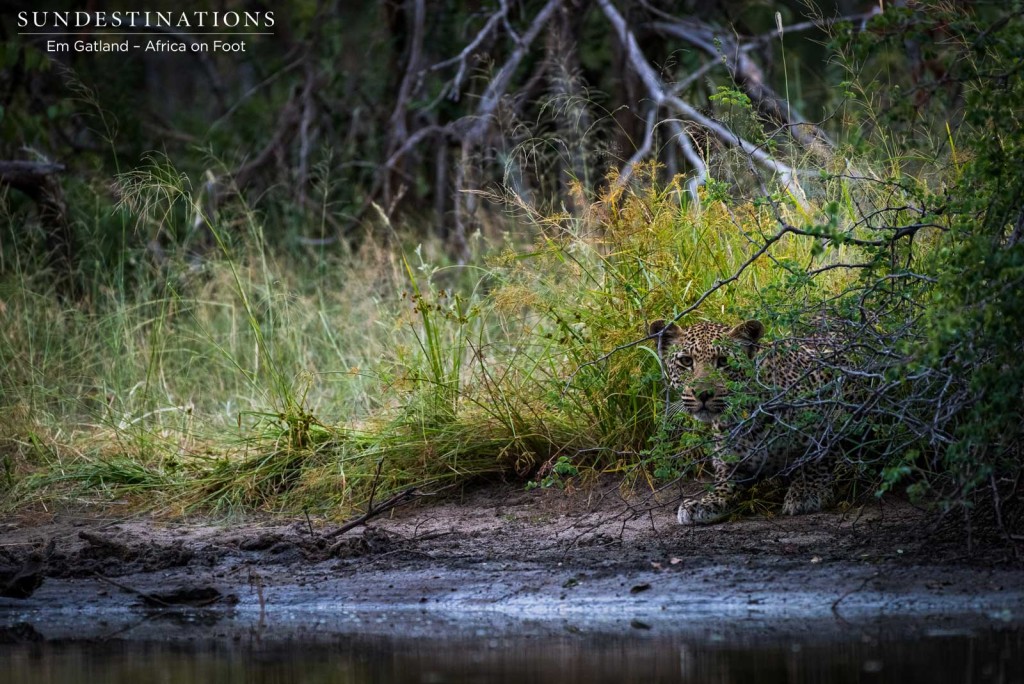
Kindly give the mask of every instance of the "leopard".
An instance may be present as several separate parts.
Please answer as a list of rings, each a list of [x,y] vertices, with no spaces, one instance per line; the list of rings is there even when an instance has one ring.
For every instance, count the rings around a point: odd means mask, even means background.
[[[822,345],[792,342],[764,343],[765,325],[752,319],[735,325],[712,322],[695,322],[685,327],[659,319],[649,325],[649,337],[656,339],[662,366],[671,389],[679,397],[665,408],[668,415],[684,412],[700,423],[710,425],[712,434],[711,463],[714,476],[713,485],[701,495],[681,501],[676,515],[680,525],[711,524],[731,515],[745,491],[761,480],[780,476],[789,482],[782,508],[784,514],[792,515],[817,512],[833,504],[833,469],[835,461],[814,431],[827,429],[823,418],[816,423],[815,415],[791,400],[793,393],[814,392],[833,381],[828,364],[821,362],[824,352]],[[747,415],[736,415],[730,408],[731,395],[743,393],[748,401]]]

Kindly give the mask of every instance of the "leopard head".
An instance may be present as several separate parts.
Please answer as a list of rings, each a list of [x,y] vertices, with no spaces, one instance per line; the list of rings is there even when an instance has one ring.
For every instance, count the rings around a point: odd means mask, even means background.
[[[649,324],[649,334],[657,337],[661,358],[671,386],[679,394],[679,399],[670,406],[670,411],[683,410],[702,422],[715,423],[725,411],[728,392],[727,381],[742,379],[741,363],[736,363],[744,354],[749,361],[756,354],[759,341],[765,330],[760,321],[750,320],[733,327],[715,323],[701,322],[685,327],[659,320]]]

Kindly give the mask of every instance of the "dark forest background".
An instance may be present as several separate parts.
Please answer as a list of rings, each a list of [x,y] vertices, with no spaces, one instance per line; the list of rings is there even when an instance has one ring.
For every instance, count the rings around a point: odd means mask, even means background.
[[[760,124],[787,132],[773,139],[785,148],[761,151],[753,158],[769,169],[795,147],[812,155],[835,147],[847,67],[831,61],[837,23],[858,34],[879,11],[877,3],[843,2],[811,8],[802,3],[716,2],[650,3],[561,2],[411,3],[191,3],[188,10],[275,12],[274,35],[249,37],[245,55],[200,53],[46,54],[45,39],[16,35],[15,13],[27,10],[113,11],[105,3],[5,4],[3,158],[24,160],[26,149],[74,171],[114,173],[154,152],[168,156],[212,202],[237,191],[275,213],[268,238],[284,245],[324,239],[358,245],[371,201],[444,239],[458,258],[466,257],[467,236],[486,222],[472,190],[502,182],[540,206],[559,206],[576,180],[590,191],[600,188],[607,172],[647,158],[662,161],[664,178],[691,171],[703,172],[717,154],[761,135],[725,120],[730,103],[719,91],[733,88],[749,97]],[[905,110],[934,98],[957,97],[952,90],[935,93],[946,74],[930,54],[929,35],[903,39],[899,68],[907,70],[906,96],[881,106]],[[317,226],[324,201],[332,206],[325,229],[297,230],[303,222]],[[152,38],[188,43],[193,39],[174,28]],[[66,38],[94,39],[87,29]]]

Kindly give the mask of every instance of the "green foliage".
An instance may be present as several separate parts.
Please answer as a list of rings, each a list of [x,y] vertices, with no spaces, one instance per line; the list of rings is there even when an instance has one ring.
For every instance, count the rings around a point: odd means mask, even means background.
[[[927,318],[928,346],[924,363],[942,365],[963,379],[970,397],[956,417],[956,439],[945,455],[946,468],[958,475],[963,495],[989,482],[1019,472],[1024,446],[1024,423],[1021,411],[1024,364],[1020,363],[1024,349],[1024,302],[1019,294],[1024,290],[1024,169],[1019,162],[1024,154],[1024,126],[1019,114],[1024,110],[1024,83],[1020,71],[1024,58],[1024,22],[1019,11],[991,24],[964,48],[967,86],[964,123],[961,128],[959,154],[967,159],[958,169],[958,186],[947,202],[947,212],[954,216],[952,226],[929,266],[939,282],[933,291]]]
[[[555,487],[561,489],[565,488],[569,480],[580,475],[580,469],[572,463],[568,456],[562,454],[551,466],[550,474],[545,475],[539,480],[532,480],[527,483],[527,489],[533,489],[538,487],[545,488]]]
[[[860,31],[838,28],[833,42],[847,73],[835,78],[837,150],[788,163],[822,168],[788,183],[748,172],[747,160],[705,149],[711,175],[693,198],[686,181],[650,164],[597,183],[614,117],[583,127],[602,96],[582,97],[578,72],[560,65],[566,91],[529,104],[538,122],[505,151],[507,186],[489,196],[508,213],[480,235],[469,263],[452,263],[442,242],[366,200],[377,173],[351,160],[378,158],[387,151],[386,117],[338,112],[336,128],[354,127],[343,145],[316,146],[300,200],[270,180],[258,201],[227,187],[213,209],[206,208],[207,172],[266,127],[269,108],[245,100],[189,154],[149,158],[117,175],[114,189],[102,170],[66,185],[69,207],[86,249],[78,270],[86,295],[76,307],[62,305],[44,268],[45,235],[26,202],[5,195],[0,274],[0,411],[12,418],[0,427],[1,485],[11,503],[67,497],[124,498],[172,510],[348,510],[410,486],[432,491],[486,476],[532,477],[532,486],[566,487],[603,472],[654,485],[700,473],[709,450],[709,432],[680,415],[666,415],[663,373],[653,341],[642,342],[650,320],[762,320],[772,339],[834,334],[849,347],[836,366],[856,371],[793,401],[832,401],[829,436],[876,491],[902,490],[973,508],[984,489],[997,491],[1021,471],[1024,313],[1024,126],[1024,23],[1019,12],[916,6],[889,8]],[[88,117],[104,146],[84,158],[101,170],[139,156],[118,137],[120,115],[81,83],[43,108],[3,108],[0,127],[33,146],[76,117]],[[743,135],[777,154],[788,153],[743,91],[711,82],[710,108]],[[332,101],[379,100],[396,86],[382,62],[327,70],[320,95]],[[340,235],[336,223],[361,206],[373,208],[360,249],[309,247],[299,237]],[[292,7],[302,27],[319,28],[316,54],[331,65],[349,50],[311,3]],[[556,157],[565,171],[531,198],[518,187],[514,169],[540,168]],[[7,46],[0,58],[39,78],[57,78],[28,46]],[[460,116],[460,105],[443,96],[437,81],[433,100],[411,103],[413,112],[443,122]],[[762,396],[746,382],[732,382],[732,412],[739,420],[755,411]],[[596,41],[581,49],[582,71],[600,72],[614,56]],[[815,430],[822,408],[792,411],[793,430]],[[290,102],[292,88],[271,82],[265,95],[271,103]],[[569,160],[567,135],[595,149]],[[359,45],[368,48],[385,40],[368,25]],[[457,33],[453,23],[437,19],[439,36]],[[912,64],[903,63],[907,44],[921,47]],[[429,194],[421,177],[409,187],[421,199]],[[453,16],[475,21],[473,11],[459,7]]]
[[[840,34],[838,45],[852,73],[858,73],[856,114],[864,127],[878,127],[873,135],[890,155],[890,173],[874,182],[888,193],[875,231],[848,232],[842,214],[830,211],[829,224],[808,230],[836,245],[861,239],[859,286],[846,297],[844,318],[852,319],[851,304],[872,315],[874,325],[861,333],[866,343],[900,354],[899,362],[883,363],[875,355],[878,375],[893,387],[873,415],[874,461],[881,467],[878,491],[907,487],[909,493],[972,509],[994,503],[999,518],[999,492],[1019,475],[1024,437],[1021,402],[1024,313],[1018,293],[1024,288],[1024,212],[1024,169],[1019,162],[1024,146],[1020,114],[1024,105],[1024,84],[1020,71],[1024,49],[1020,8],[967,10],[947,5],[898,7],[872,19],[868,32]],[[888,66],[911,46],[910,69],[892,70]],[[949,109],[949,99],[962,98],[962,109]],[[931,140],[941,140],[942,150],[930,148]]]

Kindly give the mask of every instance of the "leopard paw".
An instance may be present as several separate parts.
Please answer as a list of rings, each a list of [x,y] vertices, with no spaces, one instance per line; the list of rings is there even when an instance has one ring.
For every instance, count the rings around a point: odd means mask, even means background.
[[[830,504],[832,498],[830,493],[818,491],[801,491],[791,488],[787,493],[783,505],[783,513],[789,515],[794,515],[819,512]]]
[[[722,504],[703,499],[684,501],[679,507],[677,514],[678,524],[687,525],[705,524],[717,521],[724,517],[726,513]]]

